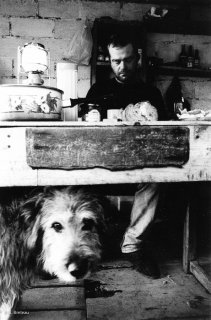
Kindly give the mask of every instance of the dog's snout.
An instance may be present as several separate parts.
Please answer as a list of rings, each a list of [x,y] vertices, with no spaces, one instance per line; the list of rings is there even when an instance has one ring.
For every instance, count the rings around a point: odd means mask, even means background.
[[[72,262],[70,260],[67,267],[71,275],[77,279],[81,279],[85,277],[88,271],[88,261],[85,259],[81,260]]]
[[[83,278],[85,274],[84,271],[79,268],[78,270],[76,267],[76,269],[70,272],[72,276],[76,278],[77,279]]]

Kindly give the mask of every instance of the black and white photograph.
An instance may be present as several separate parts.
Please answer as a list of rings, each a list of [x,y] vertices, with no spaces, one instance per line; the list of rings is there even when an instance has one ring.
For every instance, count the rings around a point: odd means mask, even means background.
[[[0,0],[0,320],[211,320],[211,0]]]

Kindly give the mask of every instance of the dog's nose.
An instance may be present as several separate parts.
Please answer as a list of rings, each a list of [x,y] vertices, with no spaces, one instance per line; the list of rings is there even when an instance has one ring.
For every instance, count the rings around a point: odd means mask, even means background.
[[[88,261],[86,260],[82,260],[84,261],[81,261],[76,264],[74,264],[74,268],[71,268],[71,264],[68,269],[69,269],[70,274],[77,279],[81,279],[84,278],[87,273],[88,269]]]
[[[69,273],[77,279],[79,279],[83,277],[84,276],[83,271],[82,273],[80,269],[76,269],[72,271]]]

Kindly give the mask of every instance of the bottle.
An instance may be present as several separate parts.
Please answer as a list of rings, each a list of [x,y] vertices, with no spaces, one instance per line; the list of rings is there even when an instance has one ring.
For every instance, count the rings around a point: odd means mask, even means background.
[[[182,67],[186,67],[187,63],[187,58],[186,47],[184,43],[181,48],[181,51],[179,55],[179,65]]]
[[[194,58],[193,51],[193,47],[194,46],[190,45],[188,50],[187,65],[188,68],[193,68],[194,64]]]
[[[178,77],[176,76],[175,76],[172,81],[169,87],[166,92],[166,101],[169,113],[169,115],[170,119],[177,120],[178,120],[178,116],[177,115],[183,113],[181,112],[185,109],[189,110],[190,109],[187,101],[183,97],[181,85]]]
[[[174,114],[176,117],[177,118],[179,117],[176,115],[180,114],[178,115],[182,114],[182,112],[184,109],[184,97],[182,95],[181,93],[175,100],[174,105]]]
[[[197,48],[194,52],[194,66],[195,68],[199,68],[200,67],[200,63],[199,52]]]
[[[109,55],[105,55],[105,62],[109,62],[110,60],[110,59]]]
[[[139,54],[138,67],[141,68],[142,66],[142,54],[143,56],[142,48],[138,48],[138,56]]]
[[[105,60],[105,58],[103,50],[101,46],[98,46],[98,47],[97,61],[100,61],[101,62]]]

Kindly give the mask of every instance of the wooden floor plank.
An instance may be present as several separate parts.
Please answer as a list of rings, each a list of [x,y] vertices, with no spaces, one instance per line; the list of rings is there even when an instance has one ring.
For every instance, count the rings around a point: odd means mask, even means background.
[[[13,314],[12,320],[45,320],[49,319],[54,320],[86,320],[86,305],[85,296],[84,281],[77,281],[71,284],[61,283],[57,279],[47,280],[37,279],[30,288],[24,291],[20,300]]]
[[[119,263],[114,266],[110,263],[104,264],[100,269],[86,284],[87,308],[88,320],[131,320],[185,319],[211,319],[211,297],[192,275],[183,273],[181,261],[177,263],[167,264],[161,266],[162,275],[161,279],[153,280],[147,278],[137,272],[128,265]]]
[[[31,282],[31,287],[63,287],[67,286],[74,287],[84,287],[84,281],[82,280],[78,280],[74,282],[71,282],[71,284],[67,284],[66,282],[62,282],[56,278],[51,279],[47,280],[41,279],[43,278],[37,278],[32,284]]]
[[[199,264],[197,261],[191,261],[190,264],[190,270],[191,272],[196,278],[206,289],[210,294],[211,292],[211,282],[210,278]]]
[[[86,320],[86,314],[85,310],[64,310],[60,311],[48,311],[32,312],[20,313],[15,313],[12,319],[10,320]]]
[[[72,287],[69,286],[65,287],[54,287],[32,288],[27,290],[23,293],[22,298],[18,306],[18,310],[40,310],[75,309],[85,309],[86,305],[85,304],[84,289],[81,287]]]

